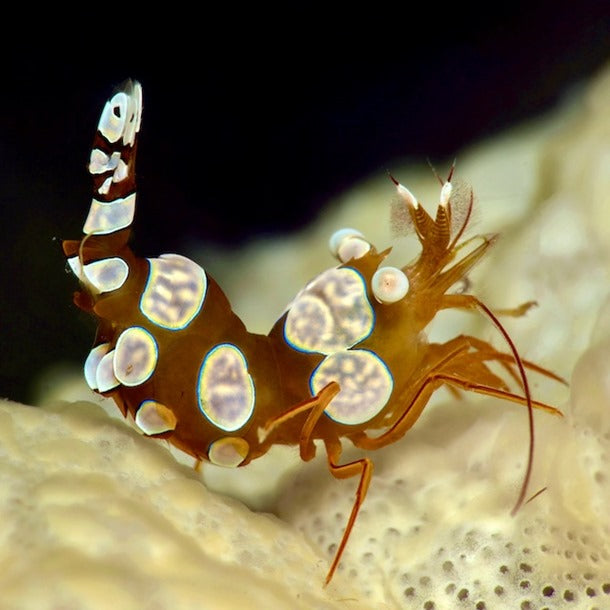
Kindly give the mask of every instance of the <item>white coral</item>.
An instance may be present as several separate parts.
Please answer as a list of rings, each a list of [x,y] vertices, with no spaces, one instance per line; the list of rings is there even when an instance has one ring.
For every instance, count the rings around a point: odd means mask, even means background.
[[[192,469],[178,464],[165,448],[142,437],[124,423],[108,417],[100,408],[89,403],[69,403],[51,408],[35,408],[4,402],[0,404],[0,439],[2,486],[0,513],[2,517],[0,556],[0,606],[3,610],[75,608],[99,609],[274,608],[334,608],[329,591],[305,583],[320,582],[323,572],[320,560],[299,534],[275,517],[253,513],[240,503],[208,492]]]

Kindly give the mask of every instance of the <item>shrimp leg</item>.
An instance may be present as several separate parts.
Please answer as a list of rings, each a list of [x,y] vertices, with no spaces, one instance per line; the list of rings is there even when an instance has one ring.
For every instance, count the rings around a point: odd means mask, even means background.
[[[355,499],[347,524],[326,577],[325,586],[330,582],[339,563],[352,530],[360,508],[366,496],[369,487],[373,472],[373,462],[368,458],[361,458],[348,463],[340,465],[338,462],[341,454],[341,441],[339,439],[325,440],[329,471],[336,479],[345,479],[360,475],[360,478],[356,492]]]

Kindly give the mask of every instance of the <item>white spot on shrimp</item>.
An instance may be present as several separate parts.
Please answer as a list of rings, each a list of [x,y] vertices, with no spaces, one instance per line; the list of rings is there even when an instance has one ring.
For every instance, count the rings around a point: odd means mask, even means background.
[[[148,259],[150,267],[148,280],[140,300],[140,308],[143,314],[152,322],[161,327],[172,330],[180,330],[185,328],[197,315],[202,308],[207,290],[207,280],[204,270],[198,265],[186,257],[174,254],[166,254],[154,259]]]
[[[153,400],[145,400],[140,405],[135,417],[135,424],[147,435],[154,435],[175,430],[177,423],[177,419],[173,411],[163,404]]]
[[[340,424],[355,425],[365,423],[377,415],[385,406],[390,398],[393,388],[393,377],[385,363],[373,352],[366,350],[345,350],[327,356],[313,372],[310,379],[311,393],[315,395],[332,380],[340,385],[340,392],[334,397],[326,408],[325,413],[332,419]]]
[[[239,466],[247,456],[249,451],[249,444],[245,439],[238,437],[225,437],[213,442],[210,446],[208,452],[208,458],[213,464],[224,467],[233,468]]]
[[[135,326],[129,328],[122,332],[117,341],[114,356],[113,367],[116,378],[125,386],[137,386],[148,380],[155,370],[158,358],[158,348],[154,337],[145,328]]]
[[[235,345],[224,343],[217,346],[210,350],[204,359],[200,369],[197,390],[199,407],[204,416],[212,423],[220,429],[231,432],[237,430],[247,423],[253,413],[255,401],[255,390],[252,378],[248,372],[246,359],[241,351]]]
[[[133,145],[135,141],[135,136],[140,127],[142,103],[142,91],[139,82],[129,83],[125,91],[117,93],[106,103],[101,115],[98,127],[99,132],[112,144],[122,138],[124,145]]]
[[[121,384],[115,375],[113,367],[114,351],[113,349],[104,355],[99,362],[96,371],[96,378],[95,385],[97,386],[97,390],[102,393],[110,390]]]
[[[129,268],[126,262],[122,259],[118,257],[111,257],[113,258],[103,259],[87,264],[83,267],[84,275],[93,288],[100,293],[109,292],[119,289],[126,282],[129,272]]]
[[[109,202],[103,202],[93,199],[90,208],[88,216],[83,227],[84,234],[91,234],[102,235],[111,233],[130,226],[133,220],[135,209],[135,203],[136,195],[134,193],[124,198],[119,198]]]
[[[301,351],[328,354],[350,347],[363,340],[371,333],[374,325],[374,312],[368,300],[364,279],[356,270],[349,268],[332,268],[319,275],[302,290],[291,304],[285,321],[284,334],[286,341],[294,348]]]
[[[97,371],[102,359],[108,352],[110,348],[110,343],[102,343],[91,350],[85,361],[84,368],[84,374],[86,382],[92,390],[98,390]]]

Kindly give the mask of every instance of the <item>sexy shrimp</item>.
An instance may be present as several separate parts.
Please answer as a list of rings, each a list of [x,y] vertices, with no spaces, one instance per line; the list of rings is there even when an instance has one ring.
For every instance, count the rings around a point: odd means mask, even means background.
[[[442,386],[503,398],[528,407],[530,436],[528,465],[514,513],[524,501],[530,476],[534,448],[533,407],[558,415],[559,410],[531,398],[525,368],[561,381],[556,375],[522,358],[496,315],[474,295],[451,291],[483,257],[495,241],[494,235],[463,240],[473,205],[472,194],[461,220],[454,218],[451,175],[443,183],[435,218],[430,216],[407,189],[396,182],[396,189],[422,248],[415,260],[399,269],[382,265],[390,249],[379,251],[356,231],[349,229],[334,233],[330,246],[341,264],[323,272],[304,287],[266,336],[248,332],[215,280],[194,261],[173,253],[150,259],[138,258],[128,245],[136,202],[135,159],[142,108],[141,86],[129,80],[107,103],[101,115],[88,166],[93,179],[93,198],[80,240],[63,241],[63,249],[82,289],[75,293],[75,304],[97,317],[98,327],[94,345],[85,363],[85,377],[92,390],[114,399],[123,414],[131,416],[145,435],[165,439],[197,459],[228,467],[242,467],[266,453],[273,444],[298,445],[302,460],[314,458],[317,440],[323,442],[330,472],[337,478],[360,477],[353,508],[326,578],[328,584],[336,570],[371,481],[373,465],[369,457],[341,464],[342,439],[349,439],[358,449],[373,450],[398,441],[414,425],[433,393]],[[425,331],[438,312],[452,308],[481,311],[496,326],[508,346],[505,352],[476,337],[462,334],[444,343],[428,342]],[[518,386],[517,392],[487,365],[496,361]],[[529,304],[502,312],[519,316]],[[477,244],[464,254],[463,246]]]

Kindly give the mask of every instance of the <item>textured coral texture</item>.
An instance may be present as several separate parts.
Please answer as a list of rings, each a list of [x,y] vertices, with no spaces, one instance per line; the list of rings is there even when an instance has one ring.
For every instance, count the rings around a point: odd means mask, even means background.
[[[323,456],[308,464],[299,464],[296,449],[276,451],[244,469],[229,471],[206,467],[200,475],[161,444],[142,437],[101,401],[75,385],[60,384],[54,371],[41,409],[6,402],[0,405],[1,536],[0,606],[4,609],[136,608],[141,609],[306,608],[537,609],[548,608],[601,609],[610,607],[610,251],[610,70],[554,113],[458,154],[458,173],[472,184],[479,200],[471,234],[501,230],[502,240],[472,277],[473,290],[492,307],[509,307],[534,298],[539,304],[523,317],[504,321],[523,356],[553,370],[570,380],[569,389],[531,373],[530,380],[535,397],[563,408],[564,419],[536,412],[536,454],[530,494],[543,490],[511,518],[527,456],[527,415],[524,407],[465,394],[460,400],[440,390],[415,426],[399,443],[370,455],[375,465],[373,481],[334,581],[324,589],[322,583],[353,502],[356,480],[337,481],[328,474]],[[226,267],[213,269],[251,328],[263,331],[309,276],[331,265],[323,245],[334,228],[354,225],[379,247],[393,242],[385,219],[392,189],[383,175],[357,188],[305,233],[282,241],[260,243],[226,257]],[[442,316],[430,331],[435,338],[470,332],[501,345],[490,322],[462,314]],[[434,205],[439,192],[428,169],[392,167],[392,172],[424,202]],[[412,246],[407,239],[396,242],[395,260],[404,260]],[[345,459],[357,454],[345,446]]]

